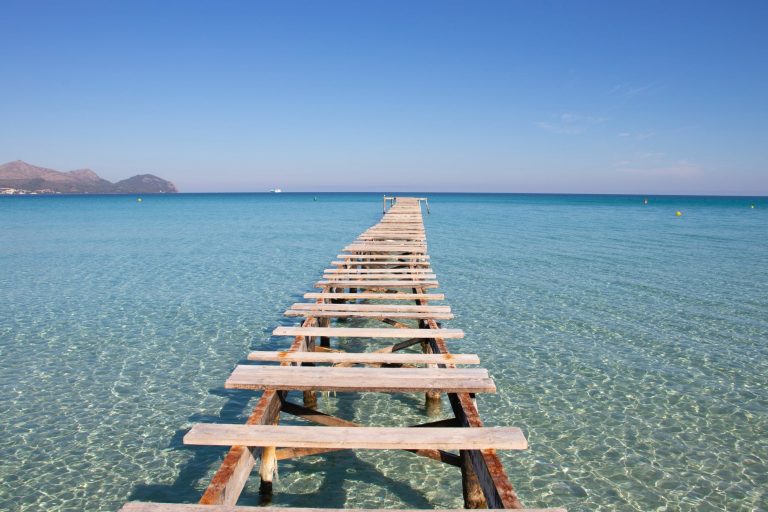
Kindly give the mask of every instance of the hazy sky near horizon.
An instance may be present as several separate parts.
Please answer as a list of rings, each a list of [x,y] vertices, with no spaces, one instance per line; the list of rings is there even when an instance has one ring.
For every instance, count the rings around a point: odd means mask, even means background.
[[[111,181],[148,171],[175,182],[182,191],[263,191],[278,186],[287,191],[457,191],[736,194],[768,195],[768,1],[449,2],[382,1],[320,2],[66,1],[3,1],[0,10],[0,163],[19,159],[60,170],[89,167]]]

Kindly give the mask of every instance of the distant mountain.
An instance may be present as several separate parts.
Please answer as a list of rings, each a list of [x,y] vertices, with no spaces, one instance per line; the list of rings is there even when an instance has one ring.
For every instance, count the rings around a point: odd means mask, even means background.
[[[91,194],[172,193],[178,192],[174,184],[151,174],[138,175],[115,183],[103,179],[90,169],[83,169],[66,172],[62,172],[32,165],[22,161],[15,161],[0,165],[0,189],[12,189],[29,193],[33,192],[40,193]]]

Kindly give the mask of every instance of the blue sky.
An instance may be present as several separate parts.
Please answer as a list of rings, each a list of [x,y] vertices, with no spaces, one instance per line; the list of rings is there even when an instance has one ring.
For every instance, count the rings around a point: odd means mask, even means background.
[[[148,171],[173,181],[184,191],[263,191],[278,186],[288,191],[372,190],[734,194],[768,194],[768,2],[514,2],[408,2],[386,1],[324,2],[91,2],[2,1],[0,45],[0,162],[18,159],[62,170],[88,167],[113,180]]]

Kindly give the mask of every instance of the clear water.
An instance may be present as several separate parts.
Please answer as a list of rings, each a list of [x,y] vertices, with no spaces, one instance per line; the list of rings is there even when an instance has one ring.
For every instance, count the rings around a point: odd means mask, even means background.
[[[768,510],[768,201],[764,199],[653,197],[647,207],[638,196],[431,195],[432,214],[426,218],[433,265],[457,317],[447,325],[465,329],[468,337],[450,344],[455,352],[477,352],[499,385],[498,394],[479,397],[479,407],[487,424],[522,426],[532,445],[526,453],[502,453],[510,477],[526,506],[565,506],[572,510]],[[256,394],[223,390],[224,379],[250,348],[282,348],[289,340],[269,338],[286,307],[299,299],[343,246],[380,217],[380,195],[272,195],[187,195],[154,197],[42,197],[0,198],[0,510],[115,510],[128,499],[195,502],[215,470],[225,450],[183,447],[180,437],[196,421],[243,422]],[[459,471],[406,453],[344,452],[281,463],[275,506],[373,507],[462,507]],[[379,426],[427,421],[421,397],[363,394],[321,398],[322,409]],[[258,503],[254,477],[240,503]]]

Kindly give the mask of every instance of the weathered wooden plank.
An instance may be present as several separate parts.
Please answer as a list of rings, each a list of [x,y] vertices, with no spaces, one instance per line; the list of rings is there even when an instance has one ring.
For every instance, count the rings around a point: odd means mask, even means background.
[[[360,318],[383,319],[391,318],[408,319],[420,319],[431,318],[443,320],[449,320],[454,318],[453,313],[436,313],[414,312],[374,311],[324,310],[309,311],[307,310],[295,310],[289,309],[284,312],[284,316],[291,318],[296,317],[335,318]]]
[[[338,254],[336,257],[340,259],[357,259],[361,258],[363,259],[386,260],[394,259],[403,260],[429,260],[430,256],[426,254],[411,255],[407,254],[400,255],[380,254],[361,255],[357,254]]]
[[[363,232],[362,235],[375,234],[403,234],[408,235],[410,234],[425,235],[426,231],[424,228],[417,225],[389,226],[385,225],[377,225]]]
[[[354,244],[346,247],[343,249],[346,251],[361,253],[380,253],[384,252],[391,253],[407,252],[412,253],[425,253],[427,250],[426,246],[418,245],[411,245],[375,244],[377,245],[369,244]]]
[[[514,427],[416,429],[405,427],[332,427],[251,425],[198,423],[193,426],[183,439],[185,445],[229,446],[238,445],[253,447],[277,446],[282,447],[311,448],[372,449],[434,449],[453,450],[492,449],[523,450],[529,447],[521,429]]]
[[[312,336],[368,338],[429,338],[440,337],[446,339],[459,339],[464,337],[464,332],[459,329],[405,329],[383,328],[345,328],[323,327],[297,327],[279,326],[271,333],[275,336]]]
[[[364,280],[386,280],[391,281],[396,280],[413,282],[414,281],[435,280],[437,276],[433,273],[417,273],[395,274],[383,272],[382,273],[368,274],[342,273],[324,273],[322,277],[326,280],[333,281]]]
[[[368,364],[480,364],[479,356],[472,354],[431,354],[409,353],[346,353],[312,352],[262,351],[253,351],[248,354],[247,359],[254,361],[268,361],[287,362],[342,363],[346,362]]]
[[[320,304],[316,303],[294,303],[290,309],[299,310],[327,310],[342,311],[346,310],[353,311],[384,311],[407,312],[423,312],[446,313],[451,312],[451,307],[446,305],[432,306],[425,306],[406,304],[330,304],[324,303]]]
[[[335,292],[311,292],[303,294],[305,299],[323,299],[321,300],[349,299],[396,300],[413,301],[411,300],[441,301],[445,299],[445,294],[436,293],[422,293],[418,294],[408,293],[393,293],[361,292],[357,293]]]
[[[416,286],[424,288],[435,288],[439,287],[439,283],[435,281],[412,280],[408,281],[400,280],[395,281],[383,280],[364,280],[346,280],[342,281],[330,280],[318,281],[315,285],[316,288],[334,287],[355,288],[408,288]]]
[[[383,269],[375,268],[377,269],[364,268],[360,269],[356,268],[333,268],[331,269],[325,269],[323,273],[334,274],[386,274],[390,275],[403,274],[416,274],[420,275],[433,273],[433,270],[429,268],[403,268]]]
[[[368,235],[360,235],[356,240],[362,242],[379,241],[422,241],[426,240],[426,236],[411,234],[412,235],[382,234],[372,234]]]
[[[398,368],[318,367],[296,366],[292,367],[252,365],[238,365],[225,383],[226,389],[246,389],[259,390],[270,389],[303,391],[384,392],[424,392],[430,390],[438,390],[442,392],[464,392],[468,393],[495,392],[495,385],[483,370],[478,368],[442,370],[446,373],[435,373],[435,368]]]

